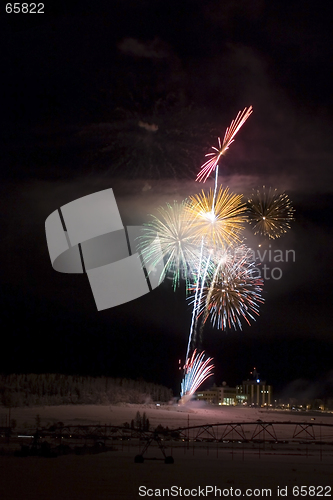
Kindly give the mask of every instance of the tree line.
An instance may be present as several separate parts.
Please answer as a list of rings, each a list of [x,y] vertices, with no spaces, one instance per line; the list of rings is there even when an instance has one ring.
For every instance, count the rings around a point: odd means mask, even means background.
[[[164,402],[171,400],[173,396],[172,391],[164,386],[142,380],[134,380],[122,378],[98,377],[79,376],[58,374],[12,374],[8,375],[0,375],[0,403],[7,407],[73,404],[85,404],[146,403],[157,401]]]

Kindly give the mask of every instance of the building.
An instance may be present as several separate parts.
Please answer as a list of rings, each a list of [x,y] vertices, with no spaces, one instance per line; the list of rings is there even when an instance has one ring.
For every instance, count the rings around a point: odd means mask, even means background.
[[[197,391],[195,394],[195,399],[207,402],[208,403],[218,405],[237,405],[260,406],[262,407],[271,405],[272,397],[272,386],[267,384],[266,381],[262,381],[258,378],[259,375],[255,368],[252,374],[254,378],[250,380],[243,381],[241,385],[238,385],[234,388],[229,387],[225,382],[219,387],[214,384],[214,386],[208,390],[202,391]]]
[[[214,386],[208,390],[195,392],[195,396],[196,400],[199,400],[207,402],[211,404],[222,405],[237,405],[236,394],[236,388],[232,388],[228,386],[224,383],[221,387]]]
[[[252,405],[259,406],[270,406],[272,398],[272,385],[267,385],[266,381],[261,381],[258,379],[256,380],[247,380],[242,382],[242,385],[238,385],[236,388],[236,398],[238,404],[243,404],[245,403],[250,406]]]

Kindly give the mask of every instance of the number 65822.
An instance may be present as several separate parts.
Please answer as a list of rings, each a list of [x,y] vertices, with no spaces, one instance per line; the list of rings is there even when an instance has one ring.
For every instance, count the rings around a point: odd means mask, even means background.
[[[15,14],[19,13],[28,14],[26,13],[35,14],[44,13],[44,4],[42,3],[37,3],[39,4],[33,3],[7,3],[5,9],[6,9],[6,13],[15,13]]]

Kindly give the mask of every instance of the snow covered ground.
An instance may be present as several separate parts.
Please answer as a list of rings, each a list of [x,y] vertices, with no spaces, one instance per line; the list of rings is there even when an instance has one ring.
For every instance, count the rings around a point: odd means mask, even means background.
[[[160,424],[172,428],[210,423],[252,421],[260,419],[264,421],[318,422],[333,423],[333,414],[329,413],[287,412],[269,411],[260,408],[234,407],[223,406],[219,407],[207,405],[198,402],[192,402],[187,405],[165,405],[157,406],[153,404],[144,405],[132,404],[110,405],[106,406],[98,405],[70,405],[26,408],[11,408],[11,419],[16,419],[18,427],[27,426],[34,426],[36,421],[36,414],[40,416],[42,426],[58,422],[75,425],[98,424],[120,425],[133,419],[138,411],[142,414],[145,412],[150,421],[152,429]],[[4,417],[8,410],[0,407],[0,416],[4,421]]]
[[[214,443],[176,443],[166,452],[173,455],[175,463],[170,465],[160,460],[147,460],[142,464],[133,463],[139,449],[126,442],[115,442],[115,450],[100,454],[79,456],[71,455],[54,458],[30,457],[24,458],[0,456],[0,500],[65,500],[109,500],[143,498],[194,498],[198,497],[219,498],[240,496],[262,498],[294,498],[298,496],[305,498],[330,498],[333,494],[333,450],[324,448],[320,454],[317,446],[309,446],[306,454],[295,447],[292,451],[288,447],[268,445],[259,449],[244,448],[236,443],[234,447],[219,447]],[[189,407],[142,405],[102,406],[69,406],[11,409],[11,417],[17,420],[18,426],[34,426],[36,414],[40,415],[42,425],[61,421],[67,424],[86,424],[95,423],[120,425],[133,419],[138,411],[145,412],[153,427],[159,424],[173,428],[190,425],[222,422],[271,421],[314,422],[333,423],[333,415],[300,413],[268,412],[261,409],[198,407],[194,404]],[[162,458],[160,450],[154,446],[147,451],[150,458]],[[221,489],[211,493],[205,486]],[[2,417],[7,410],[0,409]]]

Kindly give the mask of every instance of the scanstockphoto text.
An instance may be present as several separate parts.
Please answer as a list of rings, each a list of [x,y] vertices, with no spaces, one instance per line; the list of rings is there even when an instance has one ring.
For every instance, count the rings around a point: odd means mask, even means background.
[[[185,488],[175,485],[168,488],[150,488],[146,486],[139,486],[138,497],[192,497],[236,497],[275,498],[279,497],[283,498],[304,497],[332,497],[332,487],[328,485],[322,486],[300,486],[296,485],[292,486],[282,486],[278,485],[274,488],[248,488],[226,487],[226,488],[209,485],[203,486],[198,486],[190,488]]]

